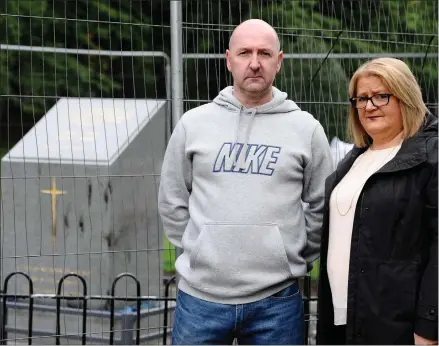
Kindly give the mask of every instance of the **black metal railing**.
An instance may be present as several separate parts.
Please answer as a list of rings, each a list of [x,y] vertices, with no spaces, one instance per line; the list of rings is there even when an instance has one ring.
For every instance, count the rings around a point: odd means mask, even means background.
[[[8,307],[8,299],[21,299],[29,301],[28,306],[22,304],[17,307],[23,309],[28,308],[27,339],[28,344],[32,344],[35,334],[46,337],[54,337],[57,345],[61,345],[61,337],[81,337],[81,341],[84,346],[88,340],[101,343],[115,344],[115,323],[116,315],[122,319],[121,338],[116,344],[134,344],[139,345],[142,341],[141,332],[141,320],[143,315],[141,307],[142,301],[150,301],[163,302],[163,322],[160,333],[154,336],[162,339],[162,344],[166,345],[169,332],[173,329],[169,326],[170,301],[176,302],[176,297],[169,297],[171,284],[175,282],[175,275],[165,282],[164,297],[146,296],[141,296],[141,285],[136,276],[130,273],[123,273],[117,276],[112,283],[110,295],[88,295],[87,283],[83,277],[75,273],[66,274],[58,282],[56,295],[47,295],[35,294],[33,282],[29,275],[23,272],[15,272],[8,275],[4,281],[3,290],[0,294],[2,301],[0,336],[0,345],[6,345],[8,340],[8,331],[17,331],[23,334],[23,330],[8,326],[8,309],[17,308],[16,304],[10,302]],[[56,303],[56,330],[54,334],[49,332],[35,331],[33,326],[34,310],[53,311],[48,306],[35,306],[34,301],[35,296],[55,299]],[[64,309],[66,313],[70,313],[82,316],[82,329],[80,333],[73,335],[61,335],[61,300],[77,300],[82,301],[82,309]],[[310,344],[310,323],[317,319],[312,319],[311,302],[317,301],[317,297],[311,295],[311,278],[307,276],[301,280],[305,321],[304,333],[305,337],[304,344]],[[87,336],[87,316],[102,316],[109,317],[109,339]],[[116,297],[115,292],[117,282],[124,277],[131,278],[136,286],[136,296],[130,297]],[[61,294],[64,280],[71,277],[76,277],[81,283],[83,288],[82,296],[66,296]],[[28,281],[29,289],[29,294],[8,294],[8,286],[10,279],[15,276],[23,276]],[[128,315],[116,314],[115,309],[115,301],[135,301],[135,314],[131,313],[127,322],[124,317]],[[87,309],[87,302],[94,300],[105,300],[110,302],[110,311],[105,313],[101,311],[92,311]],[[135,331],[135,341],[132,335]]]
[[[110,302],[109,321],[110,319],[109,336],[109,344],[113,345],[115,342],[114,334],[115,330],[115,301],[136,301],[136,318],[135,316],[136,328],[131,328],[125,322],[125,328],[120,328],[130,333],[136,331],[135,343],[130,336],[123,336],[118,343],[125,344],[134,344],[139,345],[141,341],[140,330],[140,322],[142,317],[141,306],[142,301],[164,301],[163,316],[163,344],[166,345],[168,330],[169,301],[176,301],[175,297],[169,297],[170,286],[175,280],[175,276],[165,282],[165,297],[141,296],[141,284],[136,277],[130,273],[122,273],[115,278],[112,284],[111,291],[111,295],[87,295],[87,284],[85,279],[81,275],[74,273],[70,273],[63,276],[58,282],[56,295],[35,295],[33,287],[33,282],[29,275],[23,272],[13,272],[7,276],[4,282],[3,290],[0,294],[2,301],[2,308],[0,334],[0,345],[6,345],[8,340],[8,331],[15,328],[7,328],[8,320],[8,299],[21,299],[29,301],[28,310],[28,320],[27,341],[30,346],[34,337],[33,319],[34,311],[42,307],[35,307],[34,302],[35,296],[55,299],[56,303],[56,329],[55,334],[50,334],[39,331],[39,335],[45,334],[46,337],[50,336],[55,338],[57,346],[61,344],[61,310],[61,300],[78,300],[82,301],[82,322],[81,341],[84,346],[87,342],[87,315],[91,313],[87,308],[87,301],[96,300],[106,300]],[[116,284],[122,277],[128,277],[134,280],[136,287],[136,296],[132,297],[117,297],[115,294]],[[83,292],[82,296],[66,296],[62,295],[62,288],[65,278],[76,277],[81,283],[83,288]],[[29,294],[8,294],[8,286],[10,279],[15,276],[22,276],[27,279],[29,287]],[[94,311],[93,316],[99,315],[99,312]],[[93,341],[104,341],[104,339],[98,340],[95,337]],[[100,313],[101,316],[108,316],[108,314]],[[74,314],[78,314],[77,310]]]

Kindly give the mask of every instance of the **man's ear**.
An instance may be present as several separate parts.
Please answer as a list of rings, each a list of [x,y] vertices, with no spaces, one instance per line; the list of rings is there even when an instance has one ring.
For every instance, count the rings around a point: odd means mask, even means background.
[[[279,72],[282,64],[283,58],[283,51],[280,51],[278,54],[278,62],[276,71]]]
[[[231,72],[230,56],[230,52],[227,48],[226,51],[226,65],[229,72]]]

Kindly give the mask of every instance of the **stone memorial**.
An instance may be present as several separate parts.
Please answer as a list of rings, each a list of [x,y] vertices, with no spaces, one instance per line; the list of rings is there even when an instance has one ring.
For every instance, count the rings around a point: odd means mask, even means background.
[[[133,273],[141,283],[141,295],[162,296],[163,248],[163,234],[157,210],[157,197],[161,167],[166,145],[167,104],[165,100],[80,98],[61,98],[47,113],[3,158],[1,164],[1,236],[2,246],[1,250],[2,284],[9,273],[20,271],[30,275],[33,281],[35,293],[56,294],[58,281],[67,273],[76,273],[85,278],[88,295],[110,295],[112,282],[120,273]],[[122,279],[117,282],[116,291],[117,296],[136,296],[136,286],[132,279]],[[69,278],[64,281],[62,295],[82,295],[83,287],[76,278]],[[27,281],[16,276],[9,282],[8,293],[28,293]],[[90,307],[100,308],[109,302],[103,301],[89,301]]]

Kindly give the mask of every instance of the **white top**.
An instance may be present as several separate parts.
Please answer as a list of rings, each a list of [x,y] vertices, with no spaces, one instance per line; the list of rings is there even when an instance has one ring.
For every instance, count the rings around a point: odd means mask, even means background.
[[[106,165],[114,161],[159,110],[167,104],[164,100],[142,99],[73,98],[61,98],[38,122],[10,151],[3,159],[11,161],[73,163],[101,164]]]
[[[368,150],[357,158],[350,170],[334,189],[330,198],[329,235],[327,266],[328,277],[331,289],[334,309],[334,325],[346,325],[348,278],[352,231],[356,205],[361,191],[367,179],[395,156],[401,145],[380,150]]]

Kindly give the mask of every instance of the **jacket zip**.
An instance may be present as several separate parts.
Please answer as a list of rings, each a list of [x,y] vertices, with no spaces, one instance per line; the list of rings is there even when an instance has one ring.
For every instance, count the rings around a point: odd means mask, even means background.
[[[360,234],[360,227],[359,226],[358,230],[357,249],[356,248],[357,255],[356,253],[357,259],[357,264],[358,266],[357,273],[356,292],[358,292],[359,278],[359,277],[361,273],[361,266],[359,262],[360,239],[361,239]],[[364,192],[364,188],[366,184],[365,183],[361,192],[360,207],[360,213],[359,217],[361,223],[362,218],[363,208]],[[354,329],[353,327],[354,331],[356,326],[356,321],[354,316]],[[356,304],[358,304],[358,301],[356,297],[355,300]],[[354,334],[354,338],[356,337]]]

